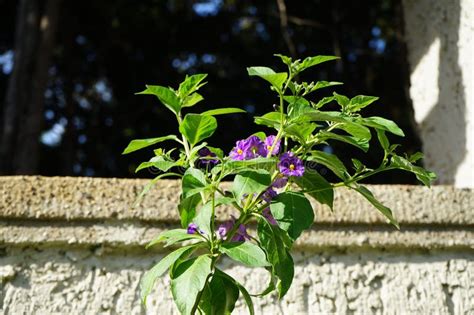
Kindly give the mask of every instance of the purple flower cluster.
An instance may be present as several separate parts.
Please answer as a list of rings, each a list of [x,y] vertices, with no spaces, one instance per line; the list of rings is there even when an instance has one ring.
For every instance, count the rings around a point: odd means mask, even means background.
[[[198,155],[202,158],[200,158],[200,163],[205,166],[218,164],[216,163],[220,162],[216,159],[212,159],[217,156],[216,155],[216,154],[210,151],[209,148],[205,147],[203,147],[198,151]]]
[[[198,226],[194,223],[190,223],[188,226],[187,230],[187,234],[194,234],[198,232],[199,230]]]
[[[235,146],[230,153],[230,157],[234,160],[246,160],[253,159],[259,157],[266,157],[273,146],[273,149],[271,155],[275,155],[279,153],[280,147],[280,140],[276,141],[276,137],[272,135],[268,136],[263,142],[258,136],[251,136],[246,139],[237,141]]]
[[[278,164],[278,166],[280,173],[286,176],[296,176],[298,177],[303,176],[305,170],[304,167],[302,160],[295,156],[293,152],[286,152],[280,157],[280,161]]]
[[[227,235],[233,228],[236,222],[236,220],[234,216],[232,216],[231,219],[219,225],[218,229],[218,233],[222,240],[223,239],[227,236]],[[247,232],[246,227],[244,224],[240,224],[232,238],[231,241],[238,242],[242,242],[250,239],[250,237]]]

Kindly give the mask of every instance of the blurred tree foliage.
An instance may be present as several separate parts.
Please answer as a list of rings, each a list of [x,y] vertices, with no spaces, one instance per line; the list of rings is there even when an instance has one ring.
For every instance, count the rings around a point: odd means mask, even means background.
[[[119,155],[130,139],[152,137],[170,133],[175,129],[165,109],[153,97],[135,96],[135,92],[142,90],[145,84],[175,85],[188,73],[209,73],[209,83],[201,91],[205,98],[204,105],[197,105],[196,110],[208,109],[216,106],[241,107],[248,111],[248,115],[232,115],[220,118],[220,128],[209,142],[230,150],[236,140],[253,133],[252,115],[268,111],[275,101],[272,94],[264,90],[262,82],[247,78],[246,66],[263,65],[277,68],[281,67],[274,53],[294,54],[298,57],[320,54],[335,54],[341,56],[341,61],[323,66],[304,79],[342,81],[346,84],[334,90],[351,96],[357,94],[376,95],[382,98],[367,114],[384,116],[397,122],[407,135],[405,139],[396,139],[408,153],[421,149],[414,129],[412,108],[408,97],[408,70],[404,43],[400,0],[323,1],[286,0],[286,12],[282,12],[282,0],[264,1],[247,1],[211,0],[201,1],[170,0],[62,1],[46,91],[41,133],[38,137],[41,144],[37,174],[131,177],[137,161],[145,160],[149,152],[126,156]],[[4,98],[14,54],[14,31],[17,1],[0,0],[0,112],[4,112]],[[348,155],[363,159],[370,165],[382,151],[374,148],[366,158],[349,146],[335,146],[325,150],[347,151]],[[394,173],[391,177],[373,178],[372,183],[413,183],[414,179],[401,173]],[[330,94],[330,90],[323,90],[316,96],[321,97]]]

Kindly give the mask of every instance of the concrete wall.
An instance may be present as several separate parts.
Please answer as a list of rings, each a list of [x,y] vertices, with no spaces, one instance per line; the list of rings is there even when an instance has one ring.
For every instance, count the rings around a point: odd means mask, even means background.
[[[474,0],[404,0],[405,34],[407,40],[408,58],[411,70],[411,84],[410,93],[413,103],[415,114],[423,144],[423,151],[425,155],[425,166],[438,174],[440,184],[453,184],[459,187],[474,187],[474,22]]]
[[[145,252],[142,246],[160,231],[178,225],[175,207],[179,190],[177,181],[161,181],[140,206],[134,210],[129,207],[146,181],[137,180],[26,177],[0,177],[0,314],[176,314],[169,291],[169,280],[166,276],[158,283],[146,309],[139,303],[138,286],[140,275],[167,253],[163,248]],[[359,196],[345,190],[337,191],[334,214],[324,207],[315,204],[316,222],[312,230],[305,233],[295,246],[296,275],[293,286],[285,298],[279,302],[273,295],[254,301],[259,314],[474,314],[474,191],[437,185],[430,190],[421,186],[389,186],[372,186],[374,193],[385,203],[394,209],[402,228],[398,231],[385,224],[384,219]],[[227,260],[222,262],[222,267],[247,285],[255,293],[265,285],[268,276],[262,269],[248,269]],[[245,306],[239,301],[235,314],[246,314]],[[227,217],[230,210],[224,209],[218,216]]]

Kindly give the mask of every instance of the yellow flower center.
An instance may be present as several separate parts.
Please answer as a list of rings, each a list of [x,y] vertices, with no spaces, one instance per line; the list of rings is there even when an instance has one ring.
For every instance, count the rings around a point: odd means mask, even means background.
[[[289,168],[291,168],[289,169],[293,171],[295,168],[294,164],[290,164]]]
[[[267,150],[270,150],[272,146],[268,145],[267,146]]]
[[[237,152],[239,155],[242,155],[243,151],[240,149],[238,149]]]

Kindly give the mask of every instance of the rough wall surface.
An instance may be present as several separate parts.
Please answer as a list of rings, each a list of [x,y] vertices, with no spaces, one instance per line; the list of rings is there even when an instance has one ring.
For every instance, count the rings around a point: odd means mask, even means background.
[[[177,225],[174,204],[179,183],[172,181],[161,181],[140,207],[132,210],[129,206],[146,181],[110,179],[24,177],[0,177],[0,314],[177,314],[169,290],[169,278],[163,277],[157,284],[146,309],[139,303],[138,286],[141,275],[167,253],[166,249],[143,250],[143,245],[159,232]],[[293,250],[296,266],[294,284],[285,298],[279,302],[273,295],[254,300],[257,314],[474,314],[474,191],[437,185],[431,190],[417,186],[370,186],[371,190],[393,209],[402,223],[401,232],[387,226],[371,205],[343,190],[337,194],[334,214],[321,207],[315,207],[318,217],[313,228],[304,234]],[[223,260],[222,268],[247,285],[251,292],[256,293],[263,289],[268,280],[264,269],[251,269],[240,266],[229,260]],[[235,314],[248,314],[243,302],[239,300]],[[227,215],[228,209],[222,209],[223,215]]]
[[[405,32],[407,43],[409,64],[411,69],[411,84],[410,93],[413,103],[415,114],[423,144],[425,166],[438,174],[440,184],[453,184],[459,187],[474,187],[474,22],[474,0],[404,0]]]

